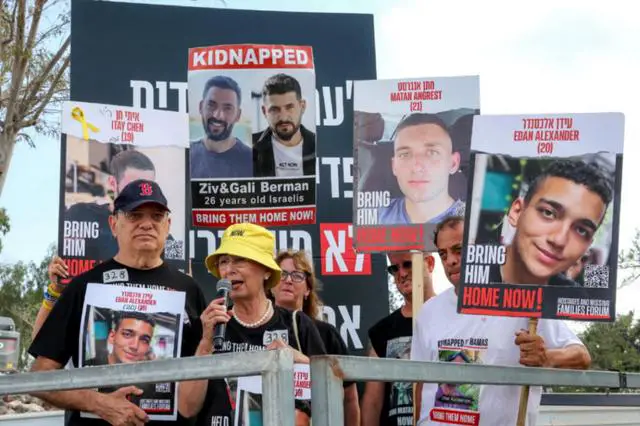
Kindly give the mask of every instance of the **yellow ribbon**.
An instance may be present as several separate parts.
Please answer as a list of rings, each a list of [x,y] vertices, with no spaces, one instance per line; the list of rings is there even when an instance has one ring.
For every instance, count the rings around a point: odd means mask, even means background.
[[[84,112],[80,107],[74,107],[71,113],[72,118],[80,122],[82,126],[83,139],[89,140],[89,130],[95,133],[99,132],[99,129],[91,123],[87,122],[85,117]]]

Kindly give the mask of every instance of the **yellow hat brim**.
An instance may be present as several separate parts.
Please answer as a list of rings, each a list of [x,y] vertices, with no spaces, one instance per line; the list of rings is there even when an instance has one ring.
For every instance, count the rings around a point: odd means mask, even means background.
[[[207,256],[205,260],[205,264],[209,272],[216,277],[220,279],[220,274],[216,263],[217,258],[222,255],[232,255],[249,259],[266,267],[272,271],[270,278],[267,281],[267,289],[271,289],[279,283],[281,274],[281,269],[275,261],[273,257],[266,255],[262,252],[258,251],[252,246],[243,243],[238,240],[223,242],[215,252]]]

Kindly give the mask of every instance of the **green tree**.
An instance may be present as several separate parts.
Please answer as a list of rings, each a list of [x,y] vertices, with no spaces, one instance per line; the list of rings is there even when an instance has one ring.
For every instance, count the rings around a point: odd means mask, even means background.
[[[21,262],[11,265],[0,264],[0,316],[11,317],[14,321],[21,340],[21,354],[18,366],[19,370],[27,366],[28,358],[27,349],[31,343],[31,336],[36,316],[43,298],[43,292],[48,284],[48,265],[56,251],[55,245],[51,245],[44,259],[39,263],[31,262],[27,263]],[[5,209],[0,209],[0,238],[6,234],[10,229],[10,221]],[[2,239],[0,239],[0,251],[2,246]]]
[[[625,287],[640,278],[640,230],[636,230],[632,243],[631,248],[619,251],[618,260],[618,270],[624,272],[626,276],[623,279],[619,287]]]
[[[589,350],[592,361],[590,369],[595,370],[633,372],[640,372],[640,320],[634,320],[634,312],[632,311],[624,315],[619,315],[615,322],[610,323],[598,322],[590,324],[580,337]],[[604,392],[616,390],[597,388],[581,388],[563,387],[554,389],[555,392]]]
[[[36,316],[43,298],[43,292],[48,284],[47,266],[55,252],[55,246],[51,245],[45,258],[38,265],[34,262],[25,263],[19,262],[13,265],[0,265],[0,281],[2,285],[0,289],[0,316],[12,317],[21,336],[21,355],[18,368],[24,368],[28,362],[28,355],[26,351],[31,343],[31,336]]]
[[[592,369],[632,372],[640,372],[640,320],[634,322],[634,312],[632,311],[627,314],[618,316],[614,323],[594,323],[582,334],[582,339],[589,349],[592,357]]]
[[[2,243],[2,239],[1,237],[5,235],[9,232],[10,228],[10,224],[9,219],[6,212],[6,209],[2,208],[0,208],[0,251],[1,253],[3,247]]]
[[[51,107],[68,97],[68,71],[70,60],[69,45],[70,47],[68,0],[0,0],[0,194],[4,185],[15,145],[19,141],[25,141],[34,147],[33,141],[25,129],[33,128],[39,133],[49,135],[57,135],[58,123],[47,122],[44,118]]]

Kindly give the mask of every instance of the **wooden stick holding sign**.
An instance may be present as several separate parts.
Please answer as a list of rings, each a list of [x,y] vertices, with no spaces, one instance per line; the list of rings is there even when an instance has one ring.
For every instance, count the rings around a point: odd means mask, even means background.
[[[424,253],[420,251],[412,253],[412,311],[413,329],[415,333],[415,325],[419,311],[424,302]],[[420,395],[417,395],[417,389],[418,383],[413,383],[413,425],[416,426],[418,420],[420,415],[418,411],[418,402],[420,399]]]
[[[519,408],[516,426],[526,426],[526,419],[528,404],[530,389],[530,385],[522,386],[521,392]],[[535,336],[537,331],[538,318],[529,318],[528,329],[530,335]]]

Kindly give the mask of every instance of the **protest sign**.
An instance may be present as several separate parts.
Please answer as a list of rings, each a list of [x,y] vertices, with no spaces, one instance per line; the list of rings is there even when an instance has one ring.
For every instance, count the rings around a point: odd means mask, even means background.
[[[188,137],[188,116],[183,114],[167,111],[83,102],[65,101],[63,105],[62,133],[86,140],[93,140],[105,143],[117,143],[148,147],[159,146],[168,146],[187,147],[184,137]]]
[[[185,299],[185,292],[140,288],[123,285],[89,283],[87,287],[83,305],[79,346],[79,363],[81,367],[108,365],[177,358],[180,352]],[[168,383],[140,384],[135,385],[144,391],[140,396],[131,395],[130,400],[150,415],[150,420],[177,420],[177,386],[175,382]],[[115,392],[116,387],[98,388],[98,392]],[[122,277],[105,277],[104,282],[121,281]],[[91,413],[81,413],[82,417],[97,417]]]
[[[471,149],[470,188],[468,198],[470,206],[466,209],[461,281],[458,304],[459,313],[472,314],[565,319],[587,321],[613,321],[615,317],[615,302],[622,165],[624,137],[624,115],[617,113],[584,113],[573,114],[478,116],[474,119]]]
[[[354,245],[358,252],[378,252],[416,250],[435,251],[431,236],[439,220],[448,215],[464,213],[467,192],[468,160],[472,120],[474,115],[479,113],[479,78],[475,76],[450,77],[360,81],[354,82],[354,174],[353,221],[355,230]]]
[[[314,61],[311,46],[256,45],[241,45],[225,45],[193,48],[189,50],[188,74],[190,143],[190,170],[193,226],[224,228],[234,223],[250,222],[266,226],[285,226],[316,223],[316,114]]]
[[[234,426],[262,426],[262,380],[261,376],[250,376],[248,377],[242,377],[237,379],[237,388],[234,421]],[[310,369],[308,364],[294,364],[294,396],[297,401],[311,401],[311,384]]]
[[[185,187],[187,174],[186,168],[187,154],[185,138],[187,134],[186,114],[182,113],[78,102],[65,102],[63,109],[62,131],[67,135],[63,146],[61,162],[61,194],[58,253],[68,265],[70,276],[63,283],[92,268],[95,264],[109,259],[117,253],[117,243],[109,226],[109,218],[113,210],[113,202],[121,190],[129,183],[138,179],[151,179],[158,183],[167,199],[171,215],[171,224],[163,255],[164,259],[185,271],[187,262],[187,232]],[[84,139],[84,126],[89,128],[89,140]],[[84,125],[76,120],[81,115]],[[116,126],[119,130],[109,130]]]

